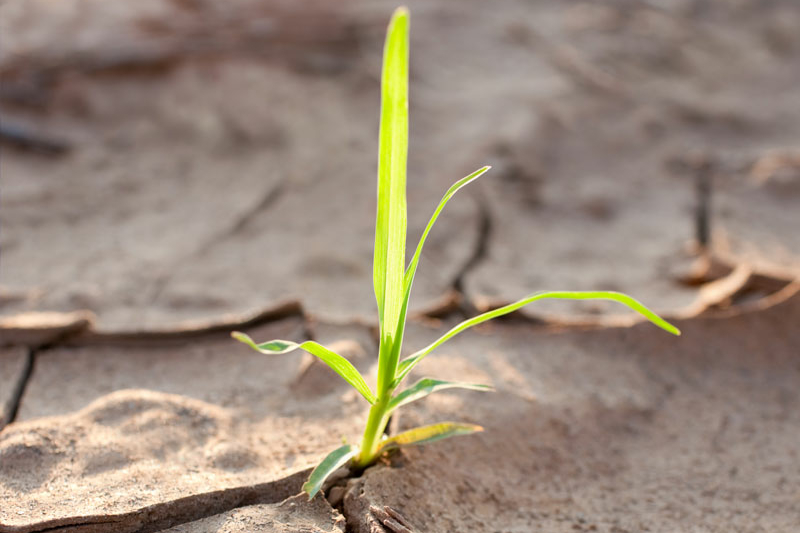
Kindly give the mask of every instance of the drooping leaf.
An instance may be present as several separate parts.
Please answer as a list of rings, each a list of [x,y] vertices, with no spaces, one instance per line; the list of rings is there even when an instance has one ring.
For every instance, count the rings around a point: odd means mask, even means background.
[[[395,360],[399,359],[407,312],[408,310],[410,295],[416,271],[424,244],[430,231],[444,207],[457,191],[481,176],[492,167],[485,166],[484,167],[461,179],[451,186],[445,194],[434,212],[421,236],[413,257],[404,275],[403,288],[403,299],[399,319],[397,325],[397,330],[394,337],[396,340],[393,346],[393,357]]]
[[[470,424],[451,422],[443,422],[420,427],[405,431],[395,436],[385,439],[381,444],[379,449],[381,453],[390,449],[403,446],[424,444],[451,437],[483,431],[481,426]]]
[[[440,345],[464,330],[489,320],[512,312],[534,301],[545,299],[600,300],[609,300],[618,302],[641,314],[651,322],[670,333],[680,335],[679,329],[664,320],[651,310],[635,299],[625,294],[612,291],[551,291],[534,294],[508,305],[482,314],[460,323],[434,342],[403,360],[399,365],[396,383],[400,382],[416,364]]]
[[[313,498],[323,486],[324,482],[330,475],[343,466],[357,453],[357,449],[351,444],[347,444],[338,448],[327,455],[319,465],[315,468],[302,488],[309,496],[309,500]]]
[[[232,337],[246,344],[260,353],[272,355],[280,355],[298,349],[304,350],[320,359],[330,367],[368,400],[373,405],[377,399],[358,370],[344,357],[313,341],[307,341],[299,344],[294,342],[282,340],[272,340],[258,345],[247,335],[241,332],[232,332]]]
[[[404,279],[404,288],[408,293],[411,289],[422,250],[428,235],[441,212],[450,199],[462,188],[478,178],[492,168],[489,166],[484,166],[453,184],[444,195],[434,212],[421,236],[413,257],[406,271]]]
[[[401,406],[412,402],[422,398],[434,392],[447,389],[457,388],[480,391],[492,391],[494,388],[488,385],[446,381],[429,378],[423,378],[413,385],[392,398],[387,409],[388,413]]]
[[[402,302],[407,218],[406,207],[406,179],[408,132],[408,53],[409,14],[407,9],[401,7],[394,12],[387,33],[384,50],[382,80],[381,117],[380,121],[377,208],[373,278],[381,328],[379,382],[378,387],[381,392],[393,378],[398,359],[393,349]]]

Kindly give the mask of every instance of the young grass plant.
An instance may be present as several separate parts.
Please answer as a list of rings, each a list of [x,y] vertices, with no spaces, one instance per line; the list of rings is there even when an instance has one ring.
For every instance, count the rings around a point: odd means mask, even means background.
[[[616,292],[597,291],[583,292],[564,291],[536,293],[513,303],[466,320],[451,329],[436,341],[400,360],[410,293],[424,243],[441,211],[456,192],[488,171],[490,167],[484,167],[458,181],[446,192],[427,225],[408,266],[404,265],[406,237],[406,177],[408,134],[408,97],[409,11],[402,6],[394,12],[387,33],[383,58],[378,177],[377,213],[374,254],[373,278],[380,328],[377,387],[373,391],[359,372],[346,358],[313,341],[298,343],[276,340],[258,344],[245,334],[234,331],[234,337],[264,354],[281,354],[300,349],[320,358],[361,394],[371,406],[360,446],[347,444],[331,452],[313,471],[303,487],[311,499],[321,489],[327,477],[346,463],[356,470],[370,466],[383,454],[399,447],[425,443],[483,430],[480,426],[455,422],[442,422],[412,429],[390,437],[383,435],[390,416],[395,409],[440,390],[454,388],[489,391],[491,386],[424,378],[400,392],[396,392],[411,370],[424,358],[445,342],[468,328],[512,312],[530,303],[543,299],[604,300],[616,301],[639,313],[656,325],[678,336],[680,331],[632,297]]]

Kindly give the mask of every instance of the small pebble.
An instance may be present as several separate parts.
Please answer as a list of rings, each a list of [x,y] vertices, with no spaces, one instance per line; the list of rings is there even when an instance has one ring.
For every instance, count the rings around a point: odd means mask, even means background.
[[[330,490],[327,496],[327,500],[332,507],[336,507],[342,502],[344,495],[346,491],[346,487],[338,486],[333,486]]]

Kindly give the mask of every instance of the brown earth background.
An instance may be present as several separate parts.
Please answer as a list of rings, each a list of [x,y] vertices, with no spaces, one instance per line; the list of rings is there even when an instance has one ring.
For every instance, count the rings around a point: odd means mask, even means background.
[[[487,163],[493,170],[453,198],[428,239],[412,297],[412,320],[405,345],[413,351],[464,318],[538,290],[601,289],[625,291],[677,322],[684,335],[675,339],[612,304],[548,302],[464,334],[421,364],[416,375],[493,384],[496,393],[445,392],[414,404],[394,418],[392,431],[446,419],[485,425],[481,434],[405,451],[310,502],[298,492],[308,469],[345,438],[356,442],[368,411],[360,396],[309,355],[259,357],[227,336],[235,328],[259,338],[312,339],[334,346],[374,381],[376,310],[371,282],[381,47],[393,3],[376,1],[270,0],[1,0],[0,16],[0,532],[377,532],[384,528],[369,507],[391,506],[418,532],[800,532],[800,4],[792,0],[412,1],[408,248],[412,248],[444,191],[456,180]]]

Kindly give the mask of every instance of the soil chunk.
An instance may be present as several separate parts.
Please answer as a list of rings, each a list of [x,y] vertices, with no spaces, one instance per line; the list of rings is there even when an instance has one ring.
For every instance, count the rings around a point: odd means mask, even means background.
[[[420,365],[419,373],[452,380],[454,368],[473,366],[472,380],[481,369],[498,390],[494,393],[457,392],[433,395],[398,413],[400,430],[442,420],[461,420],[486,426],[482,433],[407,450],[387,464],[371,468],[350,487],[344,499],[345,514],[357,533],[370,533],[374,518],[369,507],[394,506],[416,531],[588,531],[763,530],[792,533],[800,526],[800,478],[797,474],[797,436],[800,432],[800,368],[798,364],[800,297],[796,296],[769,309],[722,319],[695,319],[678,324],[684,335],[672,339],[649,325],[590,332],[535,333],[527,329],[496,324],[482,332],[464,333]],[[425,334],[417,329],[409,343],[425,343]]]

